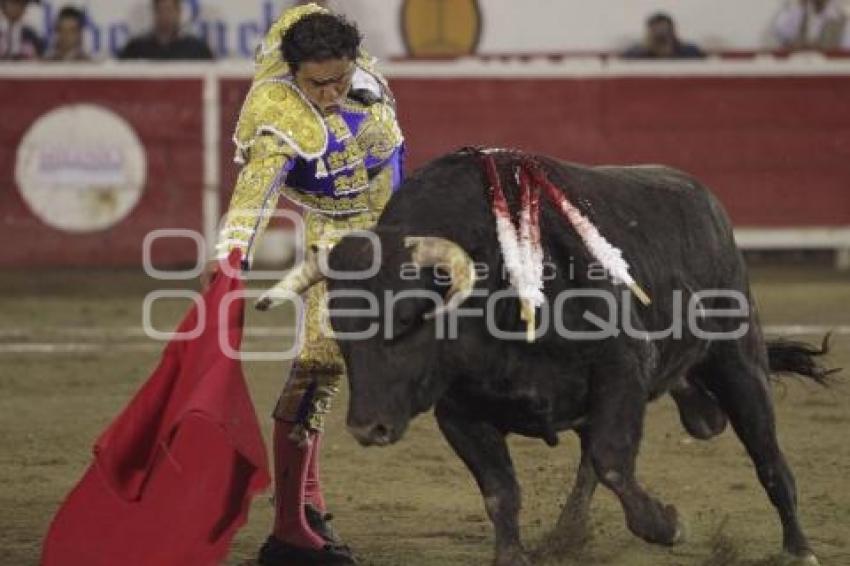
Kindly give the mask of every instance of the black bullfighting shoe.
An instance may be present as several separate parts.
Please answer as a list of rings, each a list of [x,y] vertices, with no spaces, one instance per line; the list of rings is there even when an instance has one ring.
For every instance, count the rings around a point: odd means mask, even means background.
[[[328,543],[324,547],[317,549],[298,547],[280,541],[273,536],[270,536],[260,549],[258,563],[263,566],[335,566],[356,565],[357,563],[347,546]]]

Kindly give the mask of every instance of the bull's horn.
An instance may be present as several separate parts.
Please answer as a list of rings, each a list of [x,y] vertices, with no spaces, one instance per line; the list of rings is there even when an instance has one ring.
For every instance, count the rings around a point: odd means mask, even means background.
[[[447,291],[445,303],[434,311],[425,316],[430,319],[454,310],[471,295],[477,278],[474,262],[464,249],[457,244],[449,240],[436,237],[406,237],[404,241],[407,248],[411,249],[413,262],[420,267],[444,266],[448,269],[452,282],[451,288]]]
[[[314,285],[326,279],[319,266],[320,254],[326,254],[329,250],[327,246],[310,246],[307,251],[306,256],[303,262],[288,272],[281,281],[262,295],[255,304],[256,310],[265,311],[284,303],[294,295],[301,295]]]

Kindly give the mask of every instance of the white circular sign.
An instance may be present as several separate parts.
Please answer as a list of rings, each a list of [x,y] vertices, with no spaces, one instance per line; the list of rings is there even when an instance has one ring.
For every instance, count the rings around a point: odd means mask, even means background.
[[[92,105],[71,105],[55,109],[38,119],[27,132],[18,148],[16,168],[16,181],[26,203],[37,217],[50,226],[70,232],[90,232],[107,229],[125,218],[140,200],[146,180],[147,164],[145,151],[136,133],[126,120],[106,108]]]

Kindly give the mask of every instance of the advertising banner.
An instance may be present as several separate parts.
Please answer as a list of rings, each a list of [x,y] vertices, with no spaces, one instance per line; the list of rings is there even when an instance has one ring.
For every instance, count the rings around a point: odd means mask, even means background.
[[[203,125],[202,80],[84,79],[59,81],[47,79],[7,79],[0,82],[0,106],[5,109],[0,127],[0,212],[0,237],[5,243],[0,266],[141,266],[145,236],[160,228],[202,231],[203,155]],[[194,265],[198,252],[196,243],[186,237],[161,240],[151,250],[151,259],[156,262]]]

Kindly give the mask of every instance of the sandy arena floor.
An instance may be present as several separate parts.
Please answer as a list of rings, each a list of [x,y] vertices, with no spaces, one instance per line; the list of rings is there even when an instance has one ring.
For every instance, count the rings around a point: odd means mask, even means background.
[[[0,565],[37,565],[41,540],[58,505],[89,464],[92,441],[122,407],[156,363],[161,346],[139,335],[142,297],[156,284],[132,273],[89,273],[72,272],[4,273],[0,278],[0,510]],[[492,547],[491,529],[472,478],[441,437],[430,414],[417,419],[401,444],[385,449],[362,449],[344,430],[346,399],[343,393],[331,420],[323,455],[324,482],[338,529],[366,564],[402,566],[455,566],[490,563]],[[651,406],[638,470],[643,483],[667,502],[676,504],[689,525],[689,541],[674,549],[654,547],[634,538],[626,529],[618,502],[602,488],[597,494],[593,507],[594,538],[570,558],[547,564],[680,565],[768,564],[780,547],[779,523],[737,439],[729,431],[707,444],[685,436],[670,400]],[[850,430],[850,385],[841,383],[828,390],[791,379],[774,392],[782,445],[796,474],[802,520],[823,565],[850,565],[850,452],[846,436]],[[774,268],[755,269],[754,288],[766,326],[838,327],[831,364],[850,368],[850,277],[824,268]],[[564,433],[560,447],[549,449],[542,442],[513,437],[511,445],[524,493],[523,535],[532,549],[552,525],[572,481],[578,454],[574,435]],[[257,409],[269,439],[270,412],[286,373],[279,363],[254,363],[246,368]],[[256,499],[248,524],[237,537],[229,564],[249,564],[270,525],[272,516],[267,496]],[[156,311],[157,327],[167,330],[186,308],[184,303]],[[248,327],[286,325],[282,315],[250,315]],[[268,347],[270,338],[249,338],[248,347]]]

